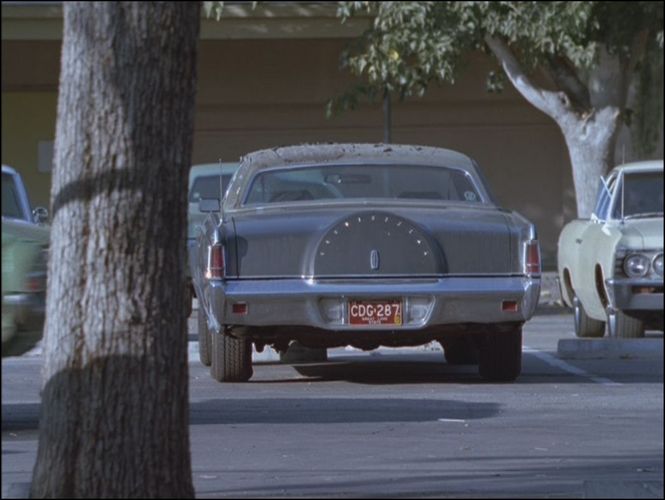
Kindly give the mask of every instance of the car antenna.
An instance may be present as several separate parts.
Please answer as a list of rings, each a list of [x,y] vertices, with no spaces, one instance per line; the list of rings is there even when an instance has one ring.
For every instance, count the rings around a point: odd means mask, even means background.
[[[222,160],[220,156],[219,161],[219,166],[220,170],[219,175],[219,204],[220,216],[221,222],[224,222],[223,197],[224,199],[223,183],[222,164]]]
[[[620,190],[621,188],[621,219],[622,223],[624,222],[625,206],[625,175],[623,175],[621,181]]]

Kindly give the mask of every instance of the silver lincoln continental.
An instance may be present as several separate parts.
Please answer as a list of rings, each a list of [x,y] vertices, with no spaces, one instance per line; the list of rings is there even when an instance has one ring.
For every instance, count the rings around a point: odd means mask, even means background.
[[[513,381],[521,373],[522,325],[534,314],[540,291],[540,251],[534,225],[517,213],[497,207],[475,162],[461,153],[433,147],[377,144],[323,144],[273,148],[245,155],[221,205],[219,200],[201,200],[200,209],[209,214],[199,228],[195,248],[190,254],[190,264],[199,304],[199,342],[201,362],[210,366],[213,379],[230,382],[247,381],[252,375],[252,343],[260,351],[268,344],[283,353],[294,340],[309,348],[326,348],[350,345],[367,351],[382,346],[413,346],[439,341],[450,364],[478,364],[480,377],[492,381]]]

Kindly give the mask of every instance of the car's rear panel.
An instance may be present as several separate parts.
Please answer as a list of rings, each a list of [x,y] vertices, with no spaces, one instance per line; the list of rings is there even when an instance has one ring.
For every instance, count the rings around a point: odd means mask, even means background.
[[[280,211],[248,213],[232,216],[233,231],[227,242],[227,274],[228,279],[293,278],[344,278],[435,277],[457,275],[512,275],[522,272],[518,248],[523,228],[515,227],[510,214],[494,208],[407,206],[380,206],[369,208],[363,206],[291,209]]]

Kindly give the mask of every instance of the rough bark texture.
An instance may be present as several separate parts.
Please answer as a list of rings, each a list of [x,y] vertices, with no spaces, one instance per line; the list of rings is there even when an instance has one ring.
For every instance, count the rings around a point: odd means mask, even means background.
[[[599,63],[590,73],[586,82],[582,82],[570,67],[555,59],[549,60],[548,69],[553,80],[559,87],[559,91],[546,90],[534,84],[524,72],[508,45],[499,38],[486,36],[485,41],[502,65],[506,74],[513,85],[527,101],[556,121],[565,138],[571,160],[577,205],[578,217],[588,218],[593,210],[599,178],[614,166],[614,153],[617,134],[621,125],[621,111],[626,105],[630,61],[611,56],[606,51],[601,51]]]
[[[57,122],[55,165],[51,196],[53,220],[50,250],[44,376],[38,453],[32,484],[31,497],[193,497],[189,443],[187,342],[185,308],[185,259],[187,177],[191,158],[200,5],[196,3],[64,2],[64,32]]]
[[[576,196],[578,217],[585,218],[590,217],[595,204],[599,180],[614,164],[614,154],[616,138],[619,127],[619,110],[611,106],[607,106],[585,118],[561,118],[558,122],[565,138],[573,168],[573,179]]]

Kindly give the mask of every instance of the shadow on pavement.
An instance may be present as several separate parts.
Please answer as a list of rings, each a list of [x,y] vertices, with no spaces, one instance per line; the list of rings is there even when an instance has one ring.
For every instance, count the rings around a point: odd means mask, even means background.
[[[421,422],[430,422],[442,419],[469,420],[489,418],[499,414],[500,405],[495,403],[473,403],[451,400],[439,400],[404,398],[279,398],[239,399],[221,398],[190,403],[190,425],[221,424],[287,424],[312,423],[317,424],[340,423]]]

